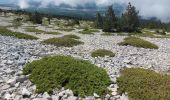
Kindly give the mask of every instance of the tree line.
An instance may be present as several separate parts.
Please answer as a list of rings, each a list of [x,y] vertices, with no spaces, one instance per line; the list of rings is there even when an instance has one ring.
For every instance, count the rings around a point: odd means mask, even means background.
[[[109,6],[106,12],[103,16],[99,13],[96,14],[95,26],[98,28],[103,29],[104,32],[113,32],[118,31],[131,32],[138,31],[139,25],[140,25],[139,22],[139,18],[138,13],[139,13],[134,6],[131,5],[131,3],[129,3],[127,8],[125,12],[126,13],[121,14],[123,15],[119,17],[115,15],[115,11],[113,10],[112,6]]]

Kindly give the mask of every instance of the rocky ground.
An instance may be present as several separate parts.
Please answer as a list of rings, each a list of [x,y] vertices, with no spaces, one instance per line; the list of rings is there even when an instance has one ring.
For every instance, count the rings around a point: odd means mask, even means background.
[[[78,33],[78,30],[74,30],[73,32],[65,32],[61,35],[55,37],[59,37],[66,34],[75,34],[81,37],[81,41],[85,44],[69,48],[65,47],[56,47],[48,45],[44,45],[39,42],[45,39],[50,38],[54,35],[48,35],[42,34],[39,36],[40,40],[27,40],[17,39],[12,37],[8,37],[0,36],[0,96],[2,100],[6,99],[9,100],[59,100],[57,99],[64,100],[75,100],[80,98],[74,96],[71,90],[65,90],[64,88],[60,90],[55,90],[53,95],[50,96],[48,93],[38,94],[35,93],[36,87],[28,80],[28,76],[22,75],[22,70],[25,64],[34,60],[39,59],[45,56],[54,55],[70,55],[77,58],[81,59],[88,60],[92,63],[107,70],[108,73],[112,81],[112,83],[108,88],[112,91],[112,95],[106,95],[105,100],[128,100],[127,94],[123,94],[119,95],[117,92],[118,87],[116,83],[116,77],[120,77],[120,71],[125,68],[138,67],[146,68],[147,69],[151,69],[161,73],[170,73],[170,39],[167,39],[143,38],[159,46],[159,50],[147,49],[137,48],[130,46],[120,46],[116,44],[120,42],[126,37],[122,36],[102,36],[100,32],[93,35],[83,35]],[[112,51],[117,54],[115,57],[93,58],[90,56],[92,51],[96,50],[99,49],[107,49]],[[99,96],[94,93],[94,95],[83,98],[86,100],[101,100]],[[22,32],[27,34],[31,34],[35,35],[35,33],[31,33],[25,32],[21,28],[17,29],[12,29],[10,30]]]

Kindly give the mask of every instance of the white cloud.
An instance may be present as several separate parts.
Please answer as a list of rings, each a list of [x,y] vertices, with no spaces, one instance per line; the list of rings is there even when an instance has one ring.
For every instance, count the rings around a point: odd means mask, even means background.
[[[18,3],[19,7],[22,9],[28,8],[29,6],[28,1],[26,0],[19,0]]]

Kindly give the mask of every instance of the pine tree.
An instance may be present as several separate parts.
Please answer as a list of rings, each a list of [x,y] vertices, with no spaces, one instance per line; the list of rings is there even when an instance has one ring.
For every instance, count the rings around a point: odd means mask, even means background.
[[[117,26],[116,23],[117,25],[117,19],[113,9],[112,10],[112,6],[109,6],[105,16],[104,21],[103,31],[109,32],[114,30]]]
[[[130,2],[125,13],[123,14],[122,15],[121,21],[122,19],[121,23],[122,21],[123,31],[131,32],[136,31],[137,31],[137,29],[139,26],[139,20],[138,13],[140,12],[136,11],[136,8],[135,7],[131,5],[131,4]]]
[[[98,11],[96,15],[95,26],[98,28],[102,28],[103,26],[103,19],[100,13]]]

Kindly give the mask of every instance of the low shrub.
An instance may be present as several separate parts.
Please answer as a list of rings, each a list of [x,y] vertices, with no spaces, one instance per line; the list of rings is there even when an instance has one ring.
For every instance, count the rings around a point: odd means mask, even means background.
[[[103,49],[98,49],[100,50],[95,50],[97,51],[92,52],[91,56],[94,57],[102,57],[107,56],[114,57],[116,55],[111,51]]]
[[[72,38],[61,37],[59,38],[54,38],[48,39],[42,42],[44,43],[54,45],[59,47],[63,47],[61,46],[66,47],[70,47],[75,46],[81,44],[83,44],[83,42],[76,40]]]
[[[15,37],[19,39],[30,39],[31,40],[38,39],[38,38],[30,35],[18,32],[13,32],[3,27],[0,27],[0,35],[5,36],[11,36]]]
[[[25,75],[30,74],[29,78],[37,87],[37,92],[40,93],[46,92],[51,93],[53,89],[61,89],[59,88],[64,87],[67,89],[71,89],[77,97],[78,96],[86,96],[93,95],[93,93],[97,93],[99,95],[104,95],[108,92],[107,87],[108,87],[110,83],[110,79],[105,70],[94,65],[86,61],[75,59],[69,56],[55,56],[53,57],[47,57],[40,60],[34,61],[31,63],[27,64],[25,68],[24,67],[23,72]]]
[[[166,75],[162,75],[157,73],[153,71],[137,68],[129,68],[131,69],[126,69],[121,72],[122,74],[117,80],[119,88],[118,90],[121,94],[125,92],[127,92],[130,100],[168,100],[170,97],[170,76]]]
[[[136,47],[145,48],[154,49],[158,49],[158,46],[147,41],[140,38],[131,36],[132,37],[128,37],[123,40],[125,41],[118,44],[121,45],[125,46],[130,45]]]
[[[69,35],[65,35],[62,37],[69,38],[75,39],[79,39],[81,38],[75,35],[71,34]]]

